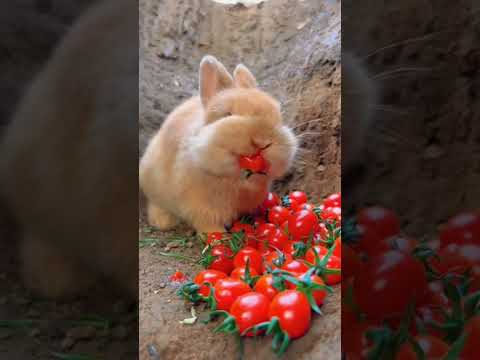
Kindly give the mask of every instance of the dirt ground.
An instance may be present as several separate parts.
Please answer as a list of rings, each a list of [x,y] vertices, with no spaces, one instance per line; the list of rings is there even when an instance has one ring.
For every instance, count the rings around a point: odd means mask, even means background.
[[[271,338],[248,339],[244,344],[244,356],[240,357],[239,346],[234,337],[221,334],[215,334],[211,331],[219,322],[215,322],[205,325],[198,320],[194,325],[184,325],[179,322],[190,317],[191,305],[185,302],[176,295],[177,285],[169,281],[169,277],[177,270],[184,272],[190,281],[201,268],[194,260],[198,259],[202,246],[192,237],[184,245],[174,246],[172,239],[176,239],[175,235],[188,238],[189,230],[185,228],[169,234],[157,232],[148,226],[142,218],[139,236],[141,244],[140,253],[140,359],[210,360],[220,357],[226,360],[235,360],[239,359],[252,360],[277,359],[270,348]],[[283,359],[315,360],[320,359],[340,359],[340,287],[337,286],[322,308],[325,316],[315,316],[310,330],[304,337],[293,342]],[[202,304],[196,308],[200,319],[204,318],[208,312]],[[178,254],[188,259],[180,259],[170,256]]]
[[[314,201],[340,189],[340,88],[341,83],[340,60],[340,1],[270,1],[251,7],[219,5],[210,0],[198,1],[140,0],[140,134],[139,149],[141,154],[150,138],[170,111],[181,102],[196,93],[198,66],[201,57],[206,54],[213,54],[230,69],[242,61],[257,77],[260,86],[276,96],[282,103],[286,120],[295,130],[301,141],[302,150],[291,172],[283,179],[275,184],[275,190],[283,194],[292,189],[303,189]],[[168,277],[176,270],[184,271],[191,279],[200,268],[194,261],[165,256],[165,248],[173,236],[184,236],[189,233],[189,229],[179,229],[173,234],[159,233],[149,228],[141,218],[139,238],[141,243],[140,252],[140,359],[145,360],[157,359],[176,360],[206,360],[222,357],[227,360],[240,358],[237,344],[233,338],[211,333],[215,324],[181,325],[180,321],[190,316],[190,308],[175,295],[175,288],[169,285]],[[340,359],[340,288],[332,295],[324,306],[325,316],[316,318],[307,336],[293,342],[284,359]],[[243,359],[274,359],[267,339],[257,341],[247,340]],[[201,251],[200,244],[193,242],[189,246],[172,247],[169,252],[195,258]]]

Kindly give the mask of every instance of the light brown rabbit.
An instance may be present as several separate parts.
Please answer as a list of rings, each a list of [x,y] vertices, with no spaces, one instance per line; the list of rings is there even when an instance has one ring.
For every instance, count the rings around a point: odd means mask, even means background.
[[[138,98],[131,95],[138,87],[138,3],[134,0],[109,0],[102,2],[87,12],[68,33],[44,69],[37,77],[21,102],[2,141],[0,151],[0,191],[18,222],[23,235],[20,247],[23,274],[26,284],[41,295],[49,297],[64,297],[79,293],[94,281],[105,276],[111,279],[134,298],[138,296],[138,139]]]
[[[262,202],[273,180],[283,176],[291,165],[297,149],[297,141],[292,131],[283,124],[279,103],[270,96],[257,88],[256,80],[244,65],[237,65],[232,77],[221,63],[212,56],[205,56],[200,63],[200,96],[188,100],[173,111],[150,142],[140,163],[140,186],[148,200],[148,215],[150,223],[163,230],[171,228],[180,220],[184,220],[200,232],[224,231],[224,226],[240,215],[252,211]],[[242,178],[238,160],[240,156],[255,154],[259,149],[270,165],[267,175],[256,174],[247,179]]]

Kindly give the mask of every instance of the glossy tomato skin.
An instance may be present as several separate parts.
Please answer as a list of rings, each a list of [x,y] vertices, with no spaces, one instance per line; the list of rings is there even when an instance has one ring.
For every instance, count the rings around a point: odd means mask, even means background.
[[[194,283],[200,286],[199,294],[206,297],[210,294],[210,290],[208,286],[204,284],[209,283],[213,287],[219,279],[222,279],[227,277],[226,273],[215,270],[207,269],[198,273],[194,279]]]
[[[289,200],[291,201],[295,201],[297,205],[305,204],[308,200],[308,198],[307,196],[304,192],[300,191],[292,191],[288,196]]]
[[[223,236],[223,233],[219,232],[212,232],[207,235],[207,239],[206,241],[208,245],[212,245],[218,243],[222,240]]]
[[[304,273],[309,270],[309,267],[302,261],[298,259],[293,260],[285,263],[281,268],[283,270],[287,271],[291,273],[295,273],[299,274]]]
[[[318,223],[318,219],[316,215],[311,211],[305,210],[301,210],[294,213],[289,217],[288,222],[288,230],[294,240],[301,240],[305,241],[309,239],[314,233]]]
[[[239,333],[241,334],[249,328],[263,322],[268,321],[269,317],[269,310],[270,300],[264,294],[256,292],[249,292],[240,296],[235,300],[230,309],[230,314],[234,317]],[[253,332],[248,331],[244,336],[254,336]]]
[[[269,209],[275,206],[277,206],[281,204],[281,203],[280,199],[278,195],[272,192],[269,192],[266,197],[261,206],[265,209]]]
[[[363,265],[362,261],[358,254],[348,245],[342,243],[342,252],[343,256],[341,258],[343,263],[342,272],[344,278],[349,278],[356,275],[360,272]]]
[[[448,220],[448,221],[444,228],[441,230],[439,235],[442,248],[452,244],[456,244],[460,245],[465,244],[480,244],[480,212],[463,212]]]
[[[305,260],[311,264],[316,264],[315,258],[315,252],[317,253],[319,258],[321,259],[322,257],[328,253],[328,249],[325,247],[321,245],[315,245],[306,252],[305,256]]]
[[[442,359],[449,352],[449,347],[447,343],[440,339],[436,337],[429,335],[421,335],[415,337],[415,340],[420,347],[424,352],[426,359]],[[400,348],[398,352],[395,357],[395,360],[417,360],[418,358],[416,353],[413,347],[409,342],[405,342]]]
[[[268,241],[269,237],[276,233],[277,228],[274,224],[268,223],[264,223],[259,226],[256,230],[255,235],[257,237],[258,241]]]
[[[336,193],[332,194],[325,199],[323,204],[325,208],[340,207],[341,207],[341,193]]]
[[[210,269],[221,271],[229,275],[234,267],[233,258],[232,260],[233,254],[232,250],[228,247],[224,245],[216,245],[218,246],[213,246],[211,251],[211,255],[215,257],[208,267]]]
[[[273,224],[279,226],[285,222],[286,221],[287,221],[290,215],[290,211],[286,208],[282,206],[274,206],[269,210],[268,215],[268,221]]]
[[[480,277],[480,245],[474,244],[462,244],[458,245],[453,243],[445,247],[440,249],[437,253],[438,258],[432,257],[430,263],[433,269],[442,275],[453,274],[462,275],[467,271],[471,271],[472,279],[471,290],[476,290],[478,287],[478,280]]]
[[[356,275],[354,283],[354,297],[356,302],[359,306],[366,314],[368,318],[375,320],[383,320],[390,317],[399,316],[404,313],[409,303],[415,299],[416,303],[421,303],[426,292],[427,288],[427,279],[425,270],[421,262],[411,255],[403,253],[399,251],[390,251],[371,259],[364,265],[362,271]]]
[[[283,266],[285,264],[293,260],[292,256],[286,253],[280,253],[276,251],[271,251],[264,256],[263,271],[264,272],[266,272],[268,267],[272,269],[279,268]]]
[[[269,312],[269,317],[270,319],[274,317],[278,319],[280,324],[281,329],[287,333],[291,339],[299,338],[305,334],[310,327],[311,321],[311,312],[310,305],[306,296],[302,293],[296,290],[286,290],[277,294],[273,299],[270,305]]]
[[[410,237],[402,236],[397,234],[392,236],[379,239],[376,243],[371,246],[366,247],[365,252],[367,255],[371,257],[379,255],[384,252],[392,250],[396,250],[408,253],[412,253],[418,243],[414,238]]]
[[[235,255],[234,260],[234,266],[238,268],[245,267],[248,259],[249,261],[249,265],[250,269],[254,269],[257,273],[261,273],[262,269],[262,257],[257,249],[250,247],[244,247]]]
[[[262,276],[261,276],[255,284],[254,289],[255,291],[263,294],[269,298],[269,300],[272,300],[279,291],[273,287],[273,276],[270,274],[266,274]]]
[[[288,237],[282,230],[278,229],[277,229],[274,234],[271,235],[268,239],[269,244],[272,248],[280,250],[284,250],[283,249],[285,245],[288,241]]]
[[[327,295],[327,291],[325,290],[312,290],[312,295],[315,300],[315,301],[318,306],[322,305]],[[310,279],[311,279],[312,283],[320,285],[325,285],[325,283],[319,276],[315,275],[311,275]],[[286,284],[288,289],[295,289],[296,285],[287,281]],[[299,274],[294,276],[296,277],[296,278],[300,280],[305,280],[305,274]]]
[[[231,272],[230,277],[237,279],[245,280],[245,276],[246,268],[244,267],[237,267]],[[251,268],[250,270],[249,268],[250,276],[255,276],[259,275],[257,271],[255,269]]]
[[[264,172],[268,169],[268,164],[261,154],[256,154],[252,156],[241,156],[239,159],[239,165],[241,169],[249,170],[255,173]]]
[[[340,258],[336,256],[332,255],[329,259],[326,264],[326,268],[329,269],[336,270],[340,270],[342,269],[341,262],[341,258]],[[342,277],[341,273],[337,274],[329,274],[325,275],[325,282],[329,285],[334,285],[340,283]]]
[[[239,222],[235,222],[232,227],[230,231],[231,232],[233,233],[240,232],[244,231],[243,232],[248,235],[254,234],[254,229],[252,225]]]
[[[462,351],[460,355],[460,359],[465,360],[474,360],[478,359],[478,341],[480,338],[480,315],[475,315],[469,320],[465,326],[464,331],[467,337]]]
[[[400,222],[396,214],[392,210],[379,206],[374,206],[365,208],[360,211],[357,216],[357,227],[360,234],[358,248],[367,253],[368,253],[377,246],[379,242],[386,238],[396,235],[400,232]]]
[[[228,278],[219,279],[216,283],[214,287],[214,295],[217,305],[217,309],[220,310],[229,311],[231,306],[236,299],[240,296],[251,291],[250,287],[243,281],[239,279],[235,279],[230,277],[226,277]]]

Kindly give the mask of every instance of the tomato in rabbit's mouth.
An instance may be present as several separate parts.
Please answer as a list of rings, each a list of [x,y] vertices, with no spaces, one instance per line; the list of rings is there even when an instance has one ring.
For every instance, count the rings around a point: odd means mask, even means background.
[[[268,161],[263,157],[259,150],[257,153],[251,156],[239,156],[239,165],[241,169],[245,172],[247,178],[254,174],[261,174],[266,175],[269,169],[270,169],[270,165]]]

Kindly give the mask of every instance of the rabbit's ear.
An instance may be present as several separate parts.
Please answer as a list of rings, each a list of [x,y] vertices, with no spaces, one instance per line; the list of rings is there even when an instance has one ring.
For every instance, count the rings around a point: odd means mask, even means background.
[[[234,82],[237,87],[246,88],[255,88],[257,87],[257,83],[255,78],[251,72],[249,71],[247,67],[242,64],[239,64],[234,71]]]
[[[220,91],[233,86],[233,79],[224,66],[213,56],[208,55],[204,56],[200,64],[199,85],[200,83],[200,95],[203,106],[206,106],[211,98]]]

